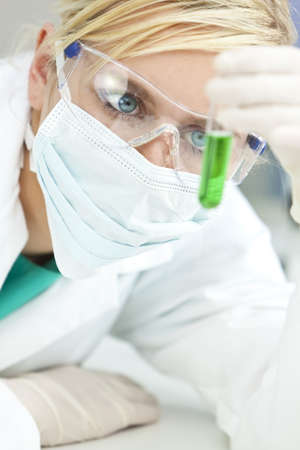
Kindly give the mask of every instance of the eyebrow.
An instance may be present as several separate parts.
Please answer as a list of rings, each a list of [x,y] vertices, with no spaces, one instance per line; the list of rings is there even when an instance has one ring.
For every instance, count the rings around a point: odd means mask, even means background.
[[[155,105],[154,99],[153,98],[149,92],[138,83],[137,82],[130,79],[128,79],[128,88],[136,91],[138,94],[142,96],[149,102],[153,105]]]
[[[201,127],[202,132],[203,131],[206,131],[207,124],[207,120],[205,119],[199,119],[197,120],[199,121],[195,120],[192,122],[184,124],[180,127],[181,131],[183,128],[183,130],[191,128],[192,129],[195,127]]]
[[[155,102],[153,98],[153,97],[148,90],[143,87],[140,83],[129,78],[128,81],[128,88],[133,90],[137,92],[140,96],[142,96],[150,103],[154,106],[155,106]],[[183,124],[180,128],[181,130],[187,128],[197,127],[201,127],[202,130],[206,130],[207,119],[201,118],[197,119],[193,119],[193,123],[189,123]]]

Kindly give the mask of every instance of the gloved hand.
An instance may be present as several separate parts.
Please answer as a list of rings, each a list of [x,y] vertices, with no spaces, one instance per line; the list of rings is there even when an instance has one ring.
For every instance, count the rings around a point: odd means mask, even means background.
[[[216,57],[215,64],[217,76],[208,83],[207,93],[213,104],[219,106],[216,118],[226,129],[243,132],[255,132],[265,138],[285,169],[291,175],[293,199],[293,205],[290,213],[296,222],[300,223],[300,49],[293,47],[282,46],[278,47],[245,47],[224,52]]]
[[[132,425],[143,425],[156,421],[159,416],[159,408],[156,400],[140,386],[125,376],[103,372],[84,369],[74,366],[64,366],[58,368],[32,373],[25,374],[19,377],[3,380],[32,415],[40,431],[42,446],[54,446],[100,438]]]

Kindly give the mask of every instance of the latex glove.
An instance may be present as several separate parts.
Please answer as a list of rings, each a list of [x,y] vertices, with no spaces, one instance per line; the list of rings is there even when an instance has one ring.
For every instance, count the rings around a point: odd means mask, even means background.
[[[40,432],[42,446],[54,446],[100,438],[132,425],[142,425],[151,423],[157,420],[159,416],[159,408],[157,402],[153,396],[146,392],[143,388],[126,377],[105,372],[87,370],[74,366],[66,366],[40,372],[28,373],[16,378],[3,380],[29,411],[36,422]]]
[[[293,196],[293,205],[290,213],[296,222],[300,223],[300,49],[286,46],[278,47],[248,47],[227,51],[218,55],[215,61],[216,77],[209,82],[207,88],[207,93],[214,105],[221,105],[216,117],[226,129],[248,133],[255,132],[265,138],[285,169],[291,176]]]

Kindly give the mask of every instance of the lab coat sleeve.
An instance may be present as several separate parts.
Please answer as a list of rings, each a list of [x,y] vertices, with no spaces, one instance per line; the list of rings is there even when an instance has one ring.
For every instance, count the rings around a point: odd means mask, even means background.
[[[0,381],[0,448],[4,450],[40,450],[40,433],[32,417],[29,413],[19,401],[12,391],[6,386],[4,382]]]
[[[269,232],[257,217],[239,191],[234,188],[227,196],[222,214],[196,234],[190,236],[178,245],[172,262],[140,274],[139,278],[113,331],[116,336],[129,340],[159,370],[186,380],[207,400],[220,428],[230,436],[231,450],[299,450],[300,444],[300,312],[299,302],[290,300],[294,287],[287,282],[272,248]]]

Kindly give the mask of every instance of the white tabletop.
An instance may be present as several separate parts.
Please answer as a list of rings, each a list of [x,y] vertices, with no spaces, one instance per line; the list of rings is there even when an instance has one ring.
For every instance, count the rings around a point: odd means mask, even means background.
[[[213,422],[212,418],[196,410],[172,407],[163,407],[162,416],[159,422],[155,424],[141,427],[133,428],[123,431],[98,441],[91,441],[80,444],[52,448],[52,450],[139,450],[169,450],[228,450],[227,438],[217,429]]]

